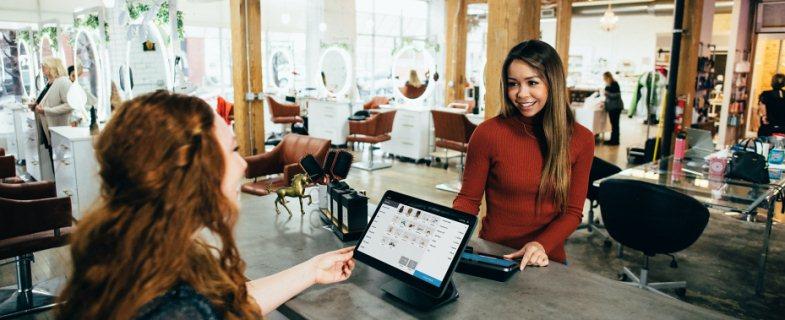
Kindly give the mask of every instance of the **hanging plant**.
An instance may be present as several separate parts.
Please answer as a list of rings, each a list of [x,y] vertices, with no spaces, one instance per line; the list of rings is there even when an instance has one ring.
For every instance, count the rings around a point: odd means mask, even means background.
[[[349,44],[342,42],[330,43],[320,42],[320,47],[321,49],[325,49],[331,47],[337,47],[342,48],[347,51],[351,52],[351,50]]]
[[[51,27],[46,27],[41,29],[40,33],[41,33],[43,39],[43,35],[44,36],[48,37],[51,46],[53,50],[58,51],[60,50],[59,43],[58,34],[59,36],[59,31],[58,27],[54,26],[49,26]]]
[[[408,46],[412,46],[418,52],[426,49],[433,52],[438,54],[440,50],[440,46],[438,42],[429,39],[421,40],[417,40],[413,38],[407,37],[403,37],[399,44],[395,45],[392,50],[391,55],[395,55],[398,51]],[[420,42],[424,42],[424,48],[418,48],[418,46],[414,46],[415,42]]]
[[[80,18],[76,18],[74,21],[74,27],[78,29],[80,27],[85,27],[94,30],[99,30],[99,20],[98,15],[94,14],[90,14],[84,21]],[[109,30],[109,26],[108,22],[104,22],[104,34],[105,42],[110,42]]]
[[[142,16],[142,15],[150,10],[149,4],[145,3],[137,3],[129,0],[127,3],[127,10],[131,21],[136,20]],[[166,1],[162,3],[157,12],[154,21],[159,27],[166,28],[170,21],[170,13],[169,2]],[[184,39],[184,27],[183,12],[179,10],[176,13],[176,26],[179,38]]]
[[[30,32],[31,31],[19,31],[17,35],[17,36],[20,40],[25,42],[30,43],[30,37],[31,39]]]

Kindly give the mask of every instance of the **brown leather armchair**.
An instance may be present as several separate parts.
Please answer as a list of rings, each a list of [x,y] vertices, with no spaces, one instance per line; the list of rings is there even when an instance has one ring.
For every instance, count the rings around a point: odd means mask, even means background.
[[[287,134],[277,146],[270,151],[262,154],[246,157],[244,158],[248,164],[246,172],[246,178],[255,180],[245,184],[241,187],[241,191],[247,193],[262,196],[269,194],[272,190],[268,190],[268,188],[275,188],[287,185],[295,174],[304,172],[299,164],[300,159],[308,154],[313,155],[319,163],[322,163],[331,145],[331,141],[297,134]],[[259,179],[259,177],[271,175],[280,173],[284,174],[264,179]]]
[[[389,104],[389,98],[382,96],[375,96],[370,100],[363,105],[363,109],[366,110],[370,110],[379,109],[379,106],[385,104]]]
[[[55,294],[48,292],[42,287],[32,285],[31,264],[34,252],[45,250],[66,245],[70,234],[75,230],[72,224],[71,204],[69,197],[53,197],[56,193],[54,183],[50,182],[14,185],[17,193],[24,197],[13,198],[13,194],[0,190],[0,211],[2,215],[3,222],[0,226],[0,259],[16,258],[17,287],[13,288],[6,288],[0,289],[0,297],[7,297],[0,308],[0,317],[16,317],[22,315],[46,310],[55,306],[57,298]]]
[[[16,176],[15,162],[15,158],[12,156],[4,156],[4,150],[0,149],[0,179],[10,178]]]
[[[395,116],[397,110],[390,110],[382,112],[375,113],[366,119],[361,121],[349,121],[349,135],[346,142],[353,142],[368,143],[372,146],[378,143],[390,140]],[[373,157],[373,147],[369,148],[370,157],[367,162],[361,162],[353,163],[352,166],[361,169],[371,171],[391,167],[391,164],[382,162],[374,162]]]
[[[445,183],[437,185],[437,189],[453,192],[457,193],[460,189],[460,182],[463,172],[464,155],[467,151],[469,139],[477,126],[469,121],[463,112],[443,110],[432,110],[431,112],[433,117],[435,142],[435,146],[459,152],[461,162],[459,178],[457,183]],[[448,158],[446,149],[445,151],[445,160],[444,169],[448,169]]]
[[[281,103],[277,101],[270,96],[266,97],[270,109],[271,117],[272,122],[278,124],[289,124],[302,123],[303,119],[300,115],[300,106],[296,104],[290,103]]]

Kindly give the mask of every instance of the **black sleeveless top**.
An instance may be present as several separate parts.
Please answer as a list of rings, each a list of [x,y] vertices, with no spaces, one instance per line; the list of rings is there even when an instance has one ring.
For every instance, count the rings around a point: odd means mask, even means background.
[[[766,108],[767,119],[771,125],[785,126],[785,94],[780,90],[769,90],[761,93],[759,101],[764,104]]]
[[[156,320],[171,319],[194,320],[216,320],[223,319],[222,315],[217,314],[213,307],[208,300],[188,284],[179,284],[174,287],[164,294],[156,298],[145,305],[140,309],[138,315],[133,319],[138,320]]]

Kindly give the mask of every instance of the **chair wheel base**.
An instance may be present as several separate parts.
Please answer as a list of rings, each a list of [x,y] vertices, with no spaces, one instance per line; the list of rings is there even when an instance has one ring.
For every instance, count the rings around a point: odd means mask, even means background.
[[[29,296],[25,297],[13,288],[3,288],[2,291],[8,291],[13,290],[13,293],[9,295],[4,295],[0,293],[1,296],[7,297],[0,305],[0,319],[11,319],[22,315],[40,312],[53,308],[56,304],[57,297],[49,293],[37,290],[33,290]]]

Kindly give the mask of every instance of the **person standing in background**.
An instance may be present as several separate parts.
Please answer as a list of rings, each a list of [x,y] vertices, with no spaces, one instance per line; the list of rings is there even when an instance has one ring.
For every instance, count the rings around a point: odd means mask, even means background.
[[[612,131],[610,140],[604,141],[605,145],[615,146],[619,145],[619,138],[620,134],[619,129],[619,124],[621,112],[624,108],[619,85],[610,72],[605,72],[603,75],[603,79],[606,85],[604,89],[605,100],[604,104],[604,108],[608,113],[611,123]]]

